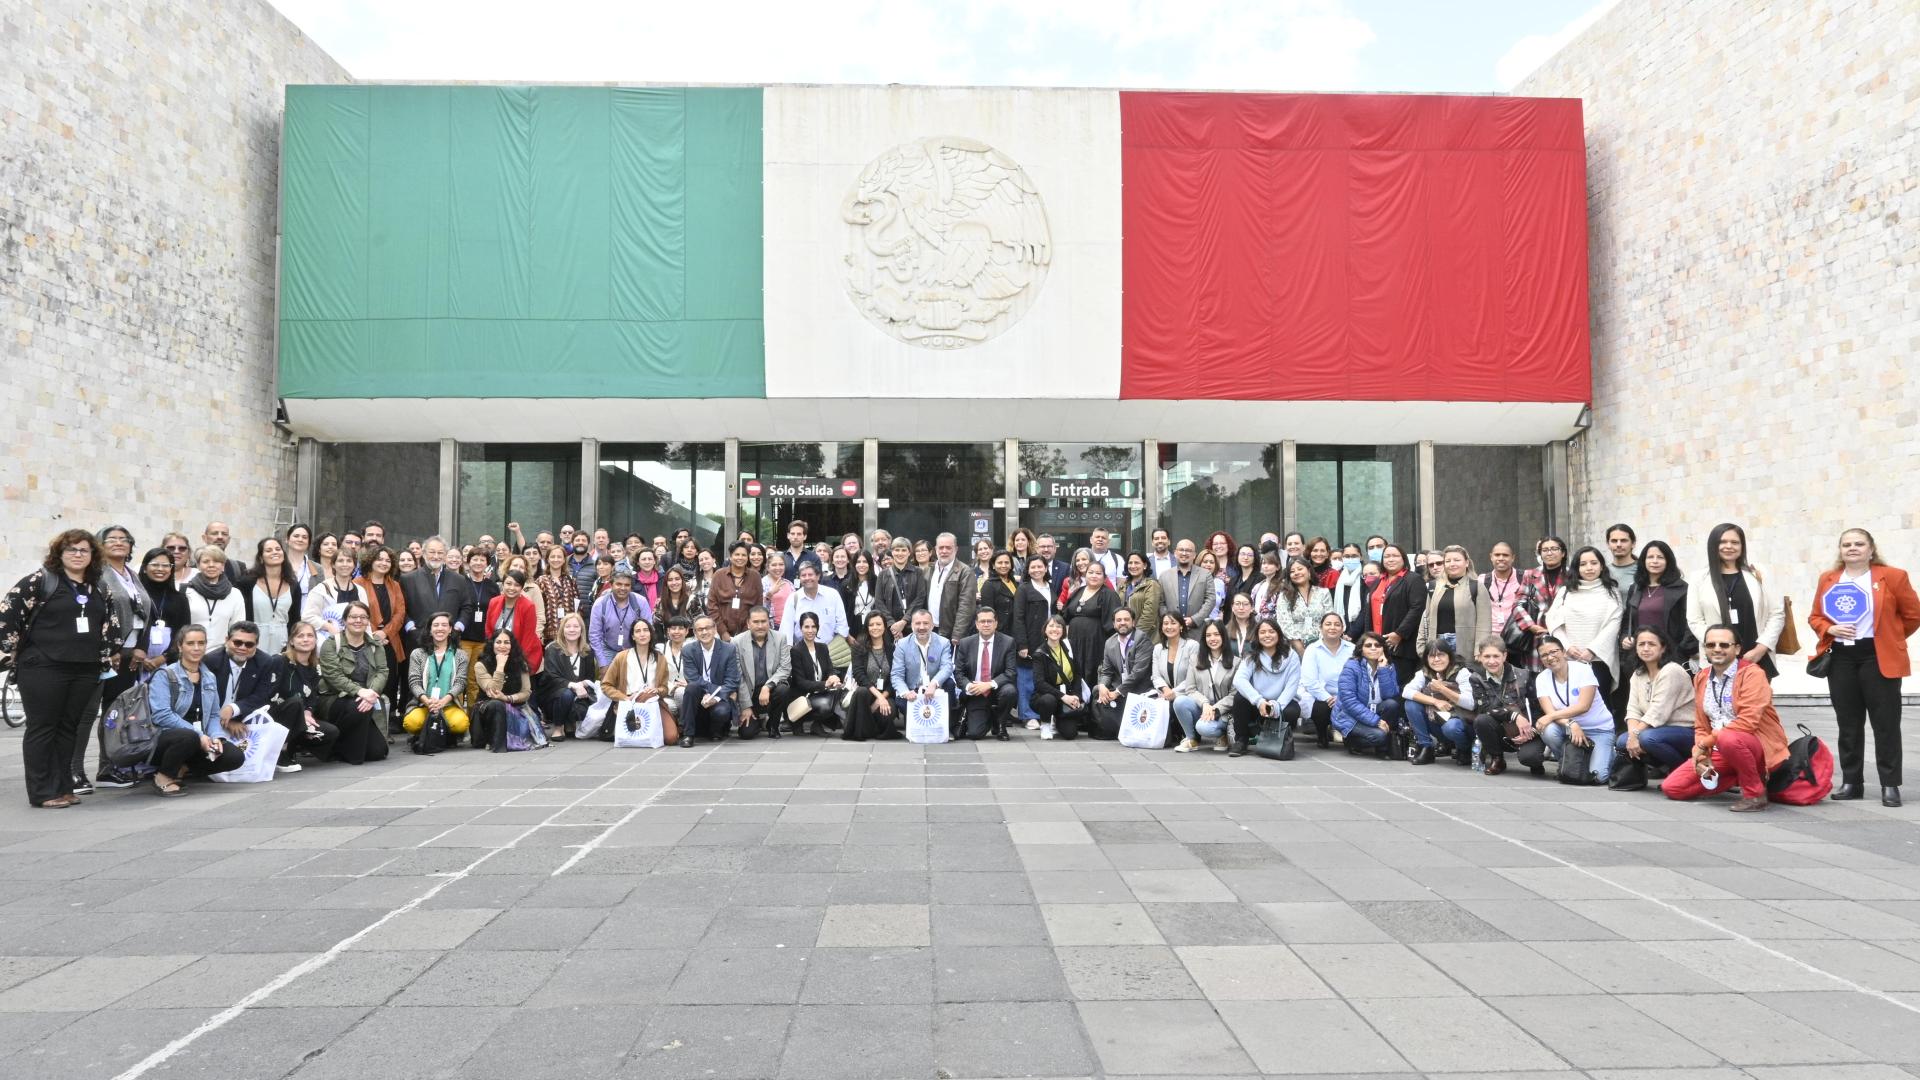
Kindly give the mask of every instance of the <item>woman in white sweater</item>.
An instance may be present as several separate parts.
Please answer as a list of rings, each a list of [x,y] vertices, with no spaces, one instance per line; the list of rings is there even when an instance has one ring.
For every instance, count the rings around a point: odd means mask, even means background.
[[[1612,672],[1609,665],[1617,655],[1618,643],[1616,636],[1621,614],[1621,603],[1614,580],[1607,570],[1607,560],[1597,548],[1588,545],[1575,553],[1573,579],[1557,593],[1543,620],[1548,634],[1564,642],[1568,658],[1591,666],[1600,688],[1600,696],[1603,702],[1612,691],[1617,673]]]

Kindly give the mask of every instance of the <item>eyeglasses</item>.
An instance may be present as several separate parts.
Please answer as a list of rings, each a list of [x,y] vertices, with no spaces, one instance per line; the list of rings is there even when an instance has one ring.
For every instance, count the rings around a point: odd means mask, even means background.
[[[237,648],[252,649],[257,646],[257,641],[252,640],[234,639],[230,639],[228,643],[230,648]]]
[[[1707,642],[1703,647],[1707,649],[1732,649],[1737,647],[1737,642]]]
[[[171,552],[184,552],[190,549],[185,545],[164,545],[162,549]]]
[[[63,549],[63,554],[78,554],[91,555],[92,551],[92,547],[85,545],[73,545]]]

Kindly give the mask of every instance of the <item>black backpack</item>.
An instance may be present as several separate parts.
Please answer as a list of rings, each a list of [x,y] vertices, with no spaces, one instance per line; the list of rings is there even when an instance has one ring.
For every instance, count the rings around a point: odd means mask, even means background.
[[[437,709],[428,713],[419,731],[410,738],[410,747],[413,753],[423,755],[437,754],[448,747],[449,735],[443,713]]]

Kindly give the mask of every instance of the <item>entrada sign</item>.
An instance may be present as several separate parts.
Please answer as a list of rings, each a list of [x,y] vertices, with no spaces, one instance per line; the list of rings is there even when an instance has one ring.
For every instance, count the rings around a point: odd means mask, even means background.
[[[756,478],[742,480],[742,490],[745,497],[756,498],[762,497],[792,499],[834,499],[839,498],[856,499],[860,497],[860,481],[851,479],[817,478]]]
[[[1138,494],[1139,482],[1130,479],[1082,478],[1050,478],[1036,481],[1026,481],[1023,485],[1024,494],[1030,498],[1063,499],[1099,499],[1132,498]]]

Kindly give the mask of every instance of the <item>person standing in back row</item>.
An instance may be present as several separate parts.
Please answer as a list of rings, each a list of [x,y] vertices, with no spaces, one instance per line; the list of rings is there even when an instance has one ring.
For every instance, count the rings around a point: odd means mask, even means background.
[[[1749,562],[1745,531],[1735,523],[1722,523],[1709,532],[1707,544],[1708,569],[1689,592],[1688,627],[1704,647],[1705,628],[1717,623],[1733,626],[1741,662],[1759,667],[1770,681],[1779,673],[1772,654],[1785,627],[1784,595],[1768,586],[1759,568]]]
[[[104,550],[94,536],[81,529],[67,529],[52,540],[40,568],[25,576],[0,601],[0,655],[11,660],[26,717],[22,753],[28,800],[33,807],[64,808],[78,804],[71,765],[74,743],[83,724],[90,723],[96,710],[102,675],[120,660],[124,637],[108,588],[101,582]]]
[[[1808,623],[1819,635],[1814,661],[1829,655],[1828,688],[1839,729],[1837,752],[1841,781],[1831,797],[1836,800],[1862,799],[1865,727],[1870,719],[1883,806],[1899,807],[1903,749],[1900,735],[1902,678],[1910,673],[1906,641],[1920,626],[1920,603],[1906,573],[1883,563],[1872,535],[1863,529],[1848,529],[1840,535],[1837,565],[1819,578]]]

